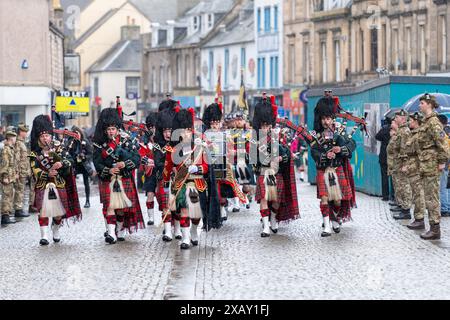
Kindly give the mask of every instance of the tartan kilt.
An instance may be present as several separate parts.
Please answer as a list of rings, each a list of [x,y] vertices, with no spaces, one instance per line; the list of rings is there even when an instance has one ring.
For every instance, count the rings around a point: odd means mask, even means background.
[[[341,191],[342,195],[342,200],[352,200],[352,190],[349,183],[348,179],[346,177],[342,166],[336,167],[336,173]],[[325,170],[321,169],[317,169],[317,175],[316,179],[317,187],[317,198],[328,197],[328,193],[325,181]]]
[[[164,192],[163,183],[161,179],[157,184],[155,192],[155,195],[158,202],[160,212],[167,208],[168,203],[169,193],[166,193]]]
[[[285,184],[283,175],[280,172],[276,174],[277,193],[278,203],[282,203],[286,201]],[[263,199],[265,198],[265,192],[264,175],[259,175],[257,179],[257,182],[255,195],[255,199],[258,203]]]
[[[232,187],[229,182],[223,179],[218,179],[217,182],[217,187],[219,195],[219,202],[222,203],[226,202],[226,199],[231,199],[236,197],[236,195]]]
[[[137,191],[136,186],[134,182],[134,178],[130,177],[126,178],[122,176],[122,183],[125,193],[132,203],[132,207],[123,209],[119,209],[115,210],[116,215],[122,213],[123,213],[124,217],[124,222],[123,226],[131,233],[140,229],[144,229],[145,227]],[[103,214],[106,215],[107,210],[109,206],[111,193],[110,186],[111,181],[107,180],[101,180],[100,178],[99,183],[100,201],[103,205]]]

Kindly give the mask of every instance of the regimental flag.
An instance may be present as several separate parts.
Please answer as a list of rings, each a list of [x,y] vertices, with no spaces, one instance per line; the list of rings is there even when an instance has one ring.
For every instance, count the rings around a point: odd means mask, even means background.
[[[217,103],[223,103],[223,98],[221,86],[221,65],[218,65],[218,79],[216,87],[216,95],[215,99]]]
[[[239,97],[238,104],[238,108],[242,110],[246,116],[247,114],[248,116],[248,108],[247,99],[244,82],[244,73],[242,68],[241,70],[241,80]]]

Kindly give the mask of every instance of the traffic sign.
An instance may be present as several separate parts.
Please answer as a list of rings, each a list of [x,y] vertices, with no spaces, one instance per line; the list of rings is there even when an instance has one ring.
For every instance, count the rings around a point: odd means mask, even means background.
[[[90,104],[89,99],[89,93],[82,91],[56,91],[56,100],[55,102],[56,112],[66,113],[70,112],[77,113],[88,113]]]

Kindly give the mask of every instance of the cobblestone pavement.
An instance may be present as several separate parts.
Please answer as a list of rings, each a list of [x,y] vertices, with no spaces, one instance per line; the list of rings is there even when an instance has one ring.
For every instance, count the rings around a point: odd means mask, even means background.
[[[379,198],[357,194],[358,208],[353,211],[353,221],[345,224],[340,233],[321,239],[321,218],[318,201],[315,197],[315,187],[307,184],[298,184],[301,219],[281,227],[278,233],[268,238],[260,238],[261,228],[256,203],[251,209],[231,214],[221,230],[201,234],[200,245],[187,251],[181,251],[176,240],[168,244],[163,242],[156,225],[127,237],[127,242],[106,246],[103,237],[104,225],[99,204],[97,186],[93,187],[95,193],[91,200],[91,209],[83,209],[83,222],[62,227],[62,241],[58,244],[51,243],[48,247],[39,247],[39,229],[36,215],[0,229],[0,269],[2,273],[0,288],[0,299],[328,299],[450,299],[450,219],[443,218],[443,233],[441,241],[425,242],[419,238],[419,233],[410,230],[391,218],[388,205]],[[84,197],[79,200],[84,205]]]

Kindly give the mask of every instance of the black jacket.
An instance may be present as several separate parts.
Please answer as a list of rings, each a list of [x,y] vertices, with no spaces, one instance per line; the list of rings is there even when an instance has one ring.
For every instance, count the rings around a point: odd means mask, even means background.
[[[382,165],[387,165],[387,147],[390,140],[390,125],[384,125],[375,136],[376,140],[377,140],[381,142],[381,146],[379,156],[379,163]]]

